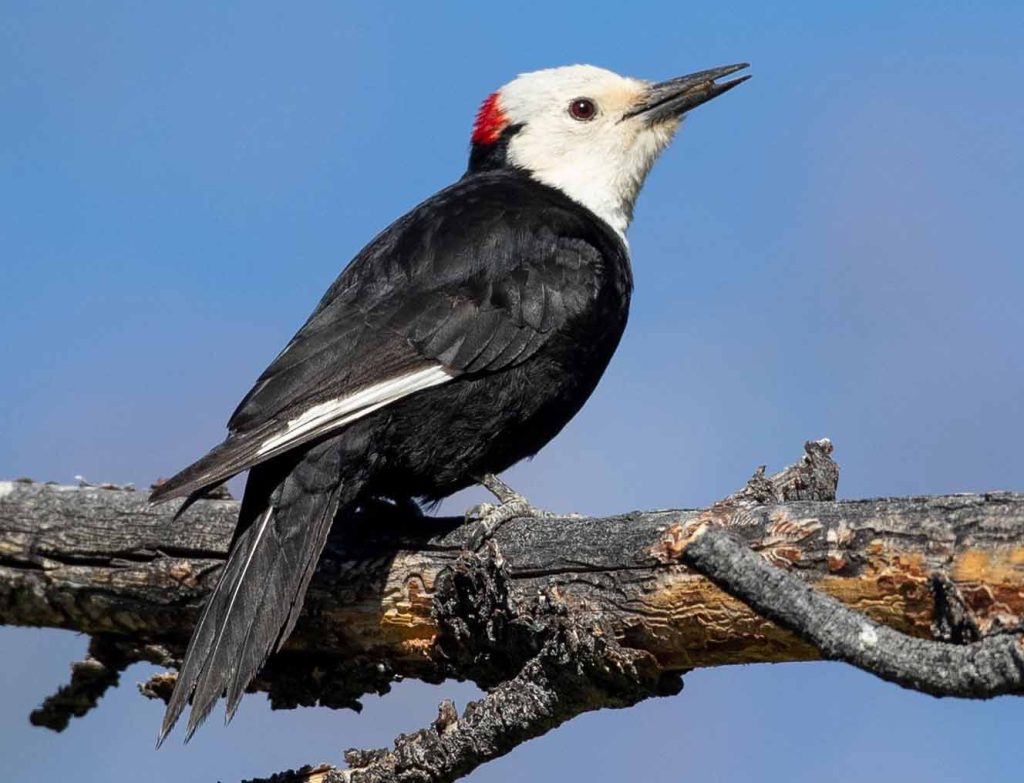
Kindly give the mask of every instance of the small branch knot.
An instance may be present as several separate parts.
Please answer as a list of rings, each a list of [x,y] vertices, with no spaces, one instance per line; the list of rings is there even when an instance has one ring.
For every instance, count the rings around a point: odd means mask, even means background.
[[[930,585],[934,598],[934,617],[932,627],[934,637],[941,641],[956,644],[965,644],[979,641],[983,637],[980,628],[956,584],[945,575],[937,573],[930,578]]]
[[[709,510],[709,517],[726,524],[737,508],[794,501],[835,501],[840,469],[832,459],[833,445],[828,438],[805,442],[803,455],[800,460],[772,476],[767,476],[764,464],[758,467],[742,489],[715,503]]]

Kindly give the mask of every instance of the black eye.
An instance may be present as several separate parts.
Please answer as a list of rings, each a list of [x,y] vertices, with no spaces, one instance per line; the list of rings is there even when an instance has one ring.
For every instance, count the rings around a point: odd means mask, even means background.
[[[575,120],[585,121],[593,119],[597,112],[596,104],[590,98],[576,98],[571,101],[568,108],[570,114]]]

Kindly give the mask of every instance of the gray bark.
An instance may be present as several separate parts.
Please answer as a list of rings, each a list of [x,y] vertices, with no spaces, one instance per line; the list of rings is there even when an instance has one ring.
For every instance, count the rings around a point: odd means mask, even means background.
[[[310,590],[302,619],[282,653],[272,657],[254,688],[267,691],[275,708],[307,704],[352,707],[363,693],[385,693],[395,676],[471,679],[491,692],[459,716],[445,704],[435,725],[399,739],[394,750],[350,752],[350,770],[304,769],[275,780],[450,780],[587,709],[628,706],[645,697],[677,692],[686,669],[723,664],[827,658],[846,660],[906,685],[937,693],[978,696],[1019,691],[1019,631],[1024,613],[1024,495],[1005,493],[834,502],[837,473],[827,442],[809,443],[804,459],[774,477],[757,473],[744,489],[708,509],[643,512],[598,519],[511,519],[478,552],[466,551],[478,531],[456,519],[412,518],[375,507],[339,520]],[[175,521],[176,504],[153,507],[138,493],[113,489],[61,487],[24,482],[0,482],[0,623],[71,628],[94,636],[89,660],[79,665],[71,684],[33,717],[55,729],[89,708],[129,662],[143,659],[173,665],[184,649],[197,614],[226,556],[237,510],[235,501],[203,500]],[[961,670],[968,662],[985,676],[921,678],[922,660]],[[881,643],[870,657],[855,653],[866,622]],[[146,683],[145,694],[165,698],[174,681],[171,673]],[[976,644],[997,657],[979,663]],[[828,623],[829,613],[849,622]]]

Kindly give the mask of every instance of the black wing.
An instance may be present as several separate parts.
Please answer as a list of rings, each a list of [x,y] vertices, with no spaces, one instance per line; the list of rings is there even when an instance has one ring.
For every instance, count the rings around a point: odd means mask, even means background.
[[[528,359],[562,326],[588,309],[598,296],[608,252],[625,254],[623,244],[605,225],[557,192],[515,173],[495,172],[467,177],[420,205],[373,240],[335,281],[304,326],[258,380],[230,418],[228,440],[154,491],[154,498],[180,497],[216,484],[246,468],[322,435],[322,431],[289,441],[287,425],[315,406],[350,397],[396,378],[443,369],[450,376],[498,371]],[[264,444],[285,441],[281,449],[267,451]]]

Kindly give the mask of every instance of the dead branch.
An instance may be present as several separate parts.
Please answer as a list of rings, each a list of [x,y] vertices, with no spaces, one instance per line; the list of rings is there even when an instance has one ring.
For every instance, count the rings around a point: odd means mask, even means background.
[[[902,686],[940,697],[987,698],[1024,692],[1024,649],[1020,627],[964,645],[914,638],[877,623],[770,564],[730,534],[726,528],[703,525],[695,530],[679,558],[766,617],[813,643],[825,659],[843,661]]]
[[[803,460],[774,477],[759,471],[744,489],[706,510],[644,512],[599,519],[510,520],[480,553],[465,550],[475,533],[455,519],[412,518],[374,506],[338,522],[307,600],[304,616],[285,650],[273,657],[255,687],[269,693],[273,706],[356,706],[363,693],[384,693],[397,675],[436,681],[449,677],[473,680],[490,692],[459,715],[447,704],[432,727],[399,738],[391,750],[349,752],[350,770],[316,767],[275,776],[274,780],[451,780],[585,710],[627,706],[647,696],[678,692],[685,669],[734,663],[829,658],[849,661],[902,684],[940,694],[981,696],[1020,691],[1021,651],[1016,636],[1024,616],[1024,496],[1007,493],[833,502],[837,471],[828,442],[809,443]],[[92,662],[78,669],[67,698],[49,702],[39,720],[55,728],[89,707],[124,665],[138,659],[171,661],[183,650],[199,608],[224,560],[237,509],[234,501],[204,501],[173,522],[174,507],[152,507],[139,495],[124,490],[0,482],[0,623],[71,628],[93,635]],[[146,694],[166,698],[173,674],[147,682]]]

